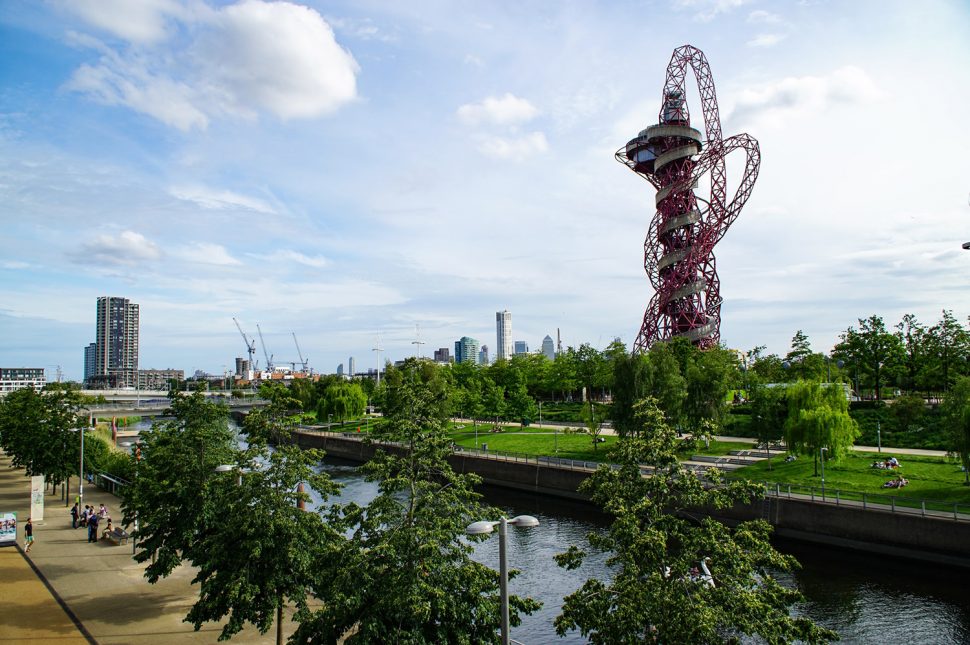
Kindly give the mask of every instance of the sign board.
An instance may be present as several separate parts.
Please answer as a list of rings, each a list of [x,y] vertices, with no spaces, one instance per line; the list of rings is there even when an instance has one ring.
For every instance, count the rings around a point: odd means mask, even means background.
[[[4,512],[0,511],[0,545],[4,545],[15,544],[17,539],[17,516],[16,512]]]
[[[43,521],[44,517],[44,509],[45,483],[44,476],[32,476],[31,481],[30,517],[34,523]]]

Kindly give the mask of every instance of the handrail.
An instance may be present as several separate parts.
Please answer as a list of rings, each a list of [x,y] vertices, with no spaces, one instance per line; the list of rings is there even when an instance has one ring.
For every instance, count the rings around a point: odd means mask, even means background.
[[[889,512],[895,514],[904,514],[958,521],[970,521],[970,504],[920,498],[847,490],[836,488],[771,482],[763,480],[759,482],[765,489],[766,497],[771,497],[806,500],[815,503],[856,508],[867,511]]]

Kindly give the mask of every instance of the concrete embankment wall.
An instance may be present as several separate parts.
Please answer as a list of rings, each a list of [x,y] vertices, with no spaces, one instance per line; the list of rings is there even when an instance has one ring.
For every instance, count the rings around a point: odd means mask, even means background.
[[[769,497],[755,503],[724,510],[710,509],[707,514],[728,524],[759,518],[769,521],[780,536],[900,557],[970,568],[970,522],[846,506],[839,506],[783,497]],[[576,491],[591,472],[526,461],[505,461],[457,452],[450,457],[451,466],[458,472],[478,474],[487,484],[575,499],[588,499]],[[379,448],[354,438],[297,432],[295,442],[302,447],[323,449],[331,456],[361,462],[369,460]],[[399,448],[391,446],[383,449],[400,452]]]

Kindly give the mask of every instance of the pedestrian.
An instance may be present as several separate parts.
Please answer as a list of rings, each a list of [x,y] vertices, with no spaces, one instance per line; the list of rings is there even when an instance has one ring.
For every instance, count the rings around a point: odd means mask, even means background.
[[[108,516],[108,512],[107,509],[103,503],[101,503],[99,509],[98,514],[100,518],[104,518]]]
[[[97,532],[98,522],[98,517],[96,513],[91,513],[88,519],[87,525],[88,527],[88,542],[97,542],[98,540]]]
[[[33,537],[33,530],[32,521],[29,517],[24,527],[25,535],[25,553],[29,552],[32,546],[34,538]]]
[[[75,503],[71,509],[70,514],[72,518],[72,528],[75,529],[78,527],[79,513],[78,503]]]

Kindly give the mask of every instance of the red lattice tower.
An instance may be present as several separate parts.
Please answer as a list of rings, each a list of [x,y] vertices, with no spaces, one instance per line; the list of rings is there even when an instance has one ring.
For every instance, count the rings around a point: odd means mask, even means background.
[[[657,209],[644,243],[644,266],[655,292],[645,313],[641,329],[633,348],[635,352],[645,351],[655,342],[682,336],[705,348],[719,343],[721,297],[713,248],[737,217],[750,194],[759,171],[760,151],[757,140],[744,133],[723,140],[713,79],[704,53],[689,44],[675,49],[668,67],[658,125],[648,127],[616,153],[616,159],[650,182],[657,189],[656,200]],[[706,141],[698,130],[691,127],[685,96],[685,83],[688,66],[694,72],[702,102]],[[746,166],[739,188],[730,202],[726,201],[725,156],[738,149],[746,151]],[[708,201],[693,192],[700,177],[709,173],[712,186]]]

